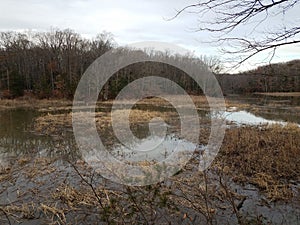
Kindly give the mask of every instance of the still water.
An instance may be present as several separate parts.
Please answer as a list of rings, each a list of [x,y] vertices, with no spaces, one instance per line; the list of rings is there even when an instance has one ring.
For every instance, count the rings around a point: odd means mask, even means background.
[[[177,137],[173,134],[174,135],[167,135],[164,137],[154,136],[150,136],[146,138],[142,139],[135,143],[131,143],[131,144],[127,146],[123,145],[115,146],[113,150],[113,154],[117,159],[121,160],[125,160],[129,162],[135,162],[149,160],[149,157],[152,161],[157,162],[161,161],[165,159],[171,154],[176,151],[178,153],[193,152],[197,147],[197,145],[188,141],[181,139]]]
[[[21,156],[25,155],[29,156],[33,158],[42,156],[53,157],[67,155],[70,153],[72,148],[75,147],[75,142],[71,135],[59,136],[52,136],[40,135],[33,132],[33,127],[35,118],[42,114],[36,110],[26,109],[11,109],[9,110],[0,111],[0,165],[4,165],[10,161],[8,160],[13,160]]]
[[[67,157],[74,160],[80,158],[73,135],[70,130],[56,136],[41,135],[33,132],[33,125],[36,118],[48,112],[40,112],[36,110],[28,109],[12,109],[0,111],[0,165],[6,164],[10,159],[14,159],[23,155],[28,155],[31,157],[43,156],[50,157]],[[223,117],[228,121],[237,124],[257,125],[266,123],[270,124],[277,123],[284,125],[288,122],[300,124],[300,116],[298,112],[294,112],[292,108],[300,106],[300,101],[297,100],[289,101],[281,99],[280,100],[272,98],[264,99],[251,97],[238,100],[246,103],[250,103],[250,106],[261,107],[261,110],[253,110],[253,108],[249,108],[241,111],[236,108],[230,108],[224,113]],[[147,136],[149,126],[139,126],[139,130],[135,133],[146,134],[136,143],[131,143],[130,149],[126,146],[115,143],[112,148],[112,152],[115,157],[124,158],[131,161],[144,160],[160,160],[172,153],[173,150],[177,145],[189,150],[197,147],[195,143],[180,139],[174,134],[170,133],[165,137]],[[205,111],[200,111],[199,115],[205,117],[211,116]],[[163,143],[157,147],[151,148],[158,143]],[[141,107],[147,107],[146,110],[151,110],[149,106],[138,106]],[[150,148],[155,150],[150,151],[143,151]],[[159,110],[156,108],[152,108],[152,110]],[[57,113],[63,113],[62,111]]]

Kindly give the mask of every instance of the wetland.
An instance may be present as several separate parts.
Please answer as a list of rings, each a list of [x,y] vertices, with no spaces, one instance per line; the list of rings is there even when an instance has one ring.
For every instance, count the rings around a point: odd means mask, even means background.
[[[113,101],[98,102],[95,111],[95,122],[98,133],[104,144],[118,160],[123,160],[127,163],[137,163],[146,167],[169,156],[180,142],[183,149],[192,153],[191,160],[173,176],[161,182],[144,186],[128,186],[112,182],[99,174],[84,160],[77,146],[72,129],[72,101],[38,100],[1,100],[0,113],[0,224],[7,224],[151,224],[300,224],[300,170],[299,166],[300,142],[300,96],[270,96],[252,95],[250,96],[226,96],[227,110],[220,115],[226,120],[226,132],[220,151],[210,167],[204,171],[199,171],[198,165],[209,139],[211,120],[215,115],[209,109],[205,96],[192,96],[199,116],[201,134],[198,140],[185,140],[180,135],[180,125],[177,111],[164,100],[157,98],[144,99],[136,103],[130,113],[130,127],[139,142],[129,143],[133,150],[124,147],[114,135],[110,113]],[[166,136],[150,135],[148,123],[159,116],[166,122]],[[149,152],[144,150],[156,146],[154,151]],[[121,109],[120,116],[124,113]]]

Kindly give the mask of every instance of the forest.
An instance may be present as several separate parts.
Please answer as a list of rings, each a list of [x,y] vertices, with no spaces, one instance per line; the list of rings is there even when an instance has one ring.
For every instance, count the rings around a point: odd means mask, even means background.
[[[243,72],[236,74],[218,74],[217,77],[223,89],[223,93],[235,93],[239,94],[261,92],[300,92],[300,60],[293,60],[288,62],[280,63],[275,63],[257,67],[257,68],[252,70]]]
[[[9,31],[0,33],[0,98],[16,98],[22,96],[30,96],[38,98],[61,98],[72,99],[78,83],[81,77],[92,62],[106,52],[117,47],[112,34],[104,32],[91,39],[84,38],[79,34],[69,29],[61,30],[55,28],[47,32],[21,32]],[[203,62],[208,68],[217,78],[224,93],[229,94],[234,93],[243,94],[257,92],[294,91],[300,91],[300,78],[299,74],[300,64],[299,60],[295,60],[287,63],[271,64],[259,67],[257,69],[236,74],[226,74],[222,73],[222,63],[217,57],[209,56],[204,56],[196,57],[192,55],[173,55],[169,52],[161,52],[145,51],[144,54],[155,54],[163,58],[174,57],[180,61],[189,61],[200,64]],[[114,98],[122,88],[142,75],[157,75],[165,77],[176,82],[190,94],[201,94],[202,91],[195,81],[182,71],[166,64],[158,63],[148,63],[147,62],[130,65],[122,69],[112,76],[100,94],[100,99],[107,99]],[[134,49],[130,49],[122,48],[121,51],[135,51]]]

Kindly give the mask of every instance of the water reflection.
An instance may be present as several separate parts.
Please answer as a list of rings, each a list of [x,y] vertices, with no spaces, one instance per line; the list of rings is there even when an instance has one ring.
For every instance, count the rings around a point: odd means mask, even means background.
[[[300,116],[299,111],[300,107],[300,97],[280,96],[281,97],[270,96],[266,96],[253,95],[249,96],[235,96],[229,97],[229,101],[238,103],[236,105],[243,104],[250,105],[243,112],[239,113],[236,112],[231,115],[226,114],[233,122],[238,119],[237,124],[244,116],[244,124],[252,124],[251,121],[254,121],[254,124],[263,123],[284,123],[288,122],[300,124]],[[238,109],[232,109],[229,111],[235,111]]]
[[[34,121],[37,117],[49,112],[30,109],[12,109],[8,110],[0,111],[0,165],[6,163],[6,160],[24,155],[28,155],[32,157],[39,156],[51,157],[64,156],[74,159],[79,158],[75,140],[71,131],[66,131],[58,136],[46,136],[35,134],[32,130]],[[287,122],[292,122],[300,124],[300,116],[299,111],[300,101],[300,97],[289,98],[279,97],[264,97],[258,96],[245,97],[237,96],[235,99],[231,97],[231,101],[250,104],[252,107],[239,112],[237,108],[232,108],[224,114],[224,118],[233,123],[255,125],[266,123],[277,123],[284,124]],[[194,148],[195,150],[195,145],[187,141],[178,139],[175,134],[181,126],[175,126],[178,122],[176,118],[169,125],[167,134],[162,145],[154,150],[145,152],[141,150],[158,142],[157,136],[150,136],[148,122],[140,122],[131,127],[133,134],[140,139],[140,143],[134,143],[132,151],[123,146],[111,137],[112,133],[105,130],[101,136],[111,141],[112,150],[116,157],[123,157],[127,160],[131,161],[142,160],[155,160],[160,161],[172,153],[175,147],[181,145],[182,149],[188,150]],[[138,104],[132,109],[137,109],[149,111],[157,111],[161,113],[177,111],[171,107],[145,104]],[[111,105],[107,104],[103,104],[98,106],[96,110],[106,112],[111,109]],[[209,112],[204,110],[198,110],[199,117],[210,118]],[[51,108],[51,114],[56,113],[69,113],[70,109],[58,109],[57,111]]]
[[[142,139],[135,143],[129,143],[127,147],[123,145],[119,145],[112,148],[112,154],[119,160],[124,160],[130,162],[147,161],[151,161],[158,162],[163,160],[167,158],[171,154],[175,152],[178,153],[191,153],[197,148],[196,144],[190,142],[179,138],[172,134],[173,135],[167,135],[163,138],[158,136],[150,136],[146,138]]]
[[[239,124],[253,125],[268,124],[272,124],[276,123],[283,124],[284,126],[284,122],[282,121],[269,120],[262,117],[256,116],[253,114],[249,112],[245,111],[238,111],[234,112],[228,111],[224,113],[223,116],[227,121],[233,122]]]
[[[27,155],[31,157],[40,156],[54,157],[58,155],[67,155],[72,151],[71,157],[76,156],[76,151],[74,151],[75,143],[74,139],[69,135],[57,137],[44,136],[36,134],[32,132],[34,118],[40,115],[38,111],[34,110],[22,109],[15,109],[13,110],[6,110],[0,112],[0,159],[1,157],[0,165],[3,164],[7,160],[13,159],[25,155]]]

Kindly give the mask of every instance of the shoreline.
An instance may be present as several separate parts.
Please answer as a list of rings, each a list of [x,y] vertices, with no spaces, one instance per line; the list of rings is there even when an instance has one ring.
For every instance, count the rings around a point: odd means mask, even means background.
[[[256,92],[252,94],[259,95],[267,96],[278,97],[300,97],[300,92],[264,92],[266,93],[260,92]]]

